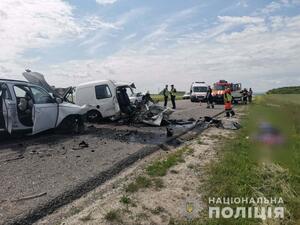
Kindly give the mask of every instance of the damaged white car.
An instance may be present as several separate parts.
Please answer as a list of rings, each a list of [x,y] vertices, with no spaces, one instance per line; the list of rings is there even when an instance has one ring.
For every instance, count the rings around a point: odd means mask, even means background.
[[[89,82],[80,84],[75,87],[61,88],[56,88],[52,87],[47,83],[43,74],[37,72],[33,72],[28,70],[22,75],[30,82],[43,87],[50,92],[61,97],[65,101],[81,106],[88,105],[87,120],[90,122],[96,122],[104,118],[109,118],[113,120],[120,118],[122,114],[128,115],[132,113],[134,105],[142,101],[143,94],[134,92],[135,86],[133,83],[117,82],[110,80],[102,80]]]
[[[86,117],[89,122],[96,122],[102,119],[107,118],[114,120],[123,119],[125,118],[136,123],[143,123],[154,126],[160,126],[162,122],[168,120],[169,116],[173,113],[173,110],[154,104],[154,102],[151,98],[150,93],[143,94],[134,92],[135,86],[133,83],[116,82],[111,80],[102,80],[79,84],[76,87],[60,88],[51,87],[46,81],[44,75],[37,72],[26,71],[22,75],[30,82],[40,86],[57,96],[59,96],[66,101],[80,106],[87,105],[87,113]]]
[[[5,131],[10,134],[20,132],[25,132],[31,134],[36,134],[51,129],[59,127],[78,130],[82,128],[83,124],[83,115],[85,115],[87,111],[86,106],[81,107],[77,105],[65,102],[60,98],[54,95],[44,88],[38,85],[23,81],[0,79],[0,131]]]

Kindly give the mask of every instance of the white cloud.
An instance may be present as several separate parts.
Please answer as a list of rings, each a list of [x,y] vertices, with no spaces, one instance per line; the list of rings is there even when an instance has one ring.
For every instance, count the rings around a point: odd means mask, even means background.
[[[194,79],[207,81],[209,83],[225,78],[231,81],[241,81],[245,87],[251,87],[255,90],[266,90],[274,86],[295,85],[295,82],[299,82],[298,73],[300,66],[298,62],[300,57],[300,16],[295,17],[281,17],[282,22],[278,23],[279,18],[271,20],[271,24],[262,18],[238,17],[228,17],[220,19],[220,23],[214,27],[202,32],[197,32],[193,34],[187,34],[177,46],[172,48],[163,47],[150,51],[144,51],[145,46],[150,47],[162,38],[173,38],[170,33],[165,33],[163,27],[148,39],[144,40],[146,45],[140,43],[117,53],[112,56],[102,60],[86,60],[72,61],[49,68],[49,77],[54,82],[61,77],[68,77],[70,73],[74,84],[90,80],[110,78],[110,79],[134,81],[144,90],[155,92],[166,83],[174,83],[181,90],[186,90]],[[234,27],[239,27],[243,25],[243,30],[234,31]],[[276,29],[271,28],[276,25]],[[274,80],[279,81],[274,84]]]
[[[72,38],[81,32],[81,28],[76,24],[72,16],[72,9],[70,5],[60,0],[41,0],[37,1],[29,0],[0,0],[0,37],[1,43],[0,60],[0,64],[2,64],[2,68],[12,66],[11,68],[19,68],[17,61],[21,61],[22,56],[25,51],[29,49],[45,47],[60,41],[61,39]]]
[[[259,11],[259,13],[266,14],[271,14],[280,10],[283,8],[286,8],[293,7],[300,4],[300,0],[276,0],[278,1],[273,1],[265,6],[264,8]]]
[[[264,22],[264,19],[260,17],[241,16],[241,17],[224,16],[218,16],[219,20],[224,23],[230,23],[235,25],[242,24],[248,24],[253,23],[251,24],[256,24]]]
[[[251,86],[256,90],[265,90],[274,86],[291,85],[299,82],[300,34],[300,16],[271,16],[263,14],[255,14],[258,16],[242,16],[238,17],[228,16],[217,17],[216,22],[204,30],[200,29],[186,30],[191,24],[187,23],[183,28],[176,25],[197,14],[197,9],[193,8],[187,9],[167,17],[159,25],[148,27],[148,33],[138,40],[140,34],[138,30],[119,38],[124,44],[121,50],[106,58],[100,59],[92,59],[72,60],[51,65],[40,66],[38,62],[39,58],[35,57],[24,59],[23,54],[27,49],[47,47],[62,41],[80,37],[82,41],[81,45],[86,47],[86,51],[92,54],[104,45],[112,44],[106,38],[126,28],[125,24],[143,14],[147,9],[142,11],[136,9],[119,16],[114,22],[105,22],[98,16],[90,16],[75,22],[71,6],[60,0],[40,1],[26,0],[16,3],[16,1],[2,0],[0,4],[0,38],[3,49],[0,53],[0,76],[13,73],[20,74],[28,64],[32,69],[39,68],[41,72],[45,73],[50,83],[59,86],[68,86],[91,80],[108,78],[118,80],[135,81],[138,87],[144,90],[156,91],[166,83],[173,83],[181,90],[186,90],[193,80],[202,80],[212,83],[220,79],[227,79],[231,81],[241,81],[246,88]],[[289,0],[279,4],[295,4]]]
[[[116,0],[96,0],[97,3],[101,5],[106,5],[113,4],[118,1]]]

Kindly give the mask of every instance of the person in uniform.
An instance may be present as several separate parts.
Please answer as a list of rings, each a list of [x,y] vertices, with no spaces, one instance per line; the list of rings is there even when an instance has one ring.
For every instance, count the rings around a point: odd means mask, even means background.
[[[174,86],[175,85],[171,85],[170,98],[171,96],[172,108],[175,109],[176,109],[176,101],[175,103],[176,97],[176,92],[177,92]]]
[[[213,100],[212,91],[211,87],[209,85],[208,88],[206,95],[207,104],[207,108],[211,108],[210,107],[214,108]]]
[[[164,101],[164,106],[166,109],[167,106],[169,94],[168,85],[166,85],[163,91]]]

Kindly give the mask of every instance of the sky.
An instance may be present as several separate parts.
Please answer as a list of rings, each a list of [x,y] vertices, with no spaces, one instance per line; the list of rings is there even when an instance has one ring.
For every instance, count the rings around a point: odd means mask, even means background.
[[[300,0],[172,0],[23,0],[0,0],[0,78],[23,79],[22,73],[26,68],[43,73],[50,84],[59,87],[74,85],[94,80],[110,79],[118,81],[135,82],[139,91],[149,91],[154,93],[163,88],[165,84],[174,84],[178,90],[187,91],[193,81],[204,81],[211,84],[221,79],[236,83],[241,82],[244,87],[260,92],[283,86],[300,85]]]

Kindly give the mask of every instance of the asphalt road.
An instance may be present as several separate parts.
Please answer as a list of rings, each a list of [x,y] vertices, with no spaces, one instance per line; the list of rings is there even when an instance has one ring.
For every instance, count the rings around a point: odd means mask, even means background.
[[[105,123],[107,124],[99,124],[87,125],[87,130],[84,134],[78,135],[71,135],[52,133],[44,134],[34,137],[0,141],[0,224],[6,224],[24,216],[40,206],[59,196],[63,193],[88,180],[102,171],[106,171],[119,161],[138,151],[145,146],[154,146],[166,141],[166,127],[150,127],[143,125],[133,126]],[[206,109],[206,104],[192,103],[189,100],[177,101],[177,109],[170,119],[181,119],[186,120],[192,118],[197,119],[200,117],[214,115],[223,110],[223,106],[218,106],[214,109]],[[79,145],[83,141],[88,145],[84,146]]]

